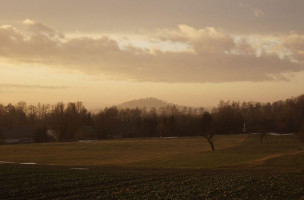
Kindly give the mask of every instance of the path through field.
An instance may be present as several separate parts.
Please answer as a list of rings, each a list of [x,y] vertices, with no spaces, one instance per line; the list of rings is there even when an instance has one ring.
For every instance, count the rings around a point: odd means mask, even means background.
[[[254,164],[261,164],[267,161],[267,160],[271,160],[272,159],[281,157],[286,156],[292,155],[303,154],[304,157],[304,151],[295,151],[297,152],[283,153],[279,153],[266,156],[256,160],[251,163]]]

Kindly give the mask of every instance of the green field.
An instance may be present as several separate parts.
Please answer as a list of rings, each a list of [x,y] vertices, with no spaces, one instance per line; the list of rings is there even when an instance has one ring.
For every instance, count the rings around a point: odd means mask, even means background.
[[[88,143],[77,142],[15,145],[6,145],[0,146],[0,161],[15,162],[11,164],[0,164],[0,199],[299,199],[304,198],[304,147],[295,136],[266,136],[261,144],[257,135],[218,135],[215,139],[215,152],[210,151],[210,147],[204,138],[168,138],[108,140]],[[21,165],[17,163],[37,163],[37,165]]]

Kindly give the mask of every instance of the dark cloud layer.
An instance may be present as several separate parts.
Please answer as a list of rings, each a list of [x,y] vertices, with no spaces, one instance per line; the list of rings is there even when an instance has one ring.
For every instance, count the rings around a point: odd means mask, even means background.
[[[0,21],[5,22],[29,18],[44,22],[62,30],[69,31],[79,30],[92,32],[105,31],[118,31],[122,32],[143,29],[152,30],[158,28],[174,27],[178,23],[188,24],[195,27],[203,27],[210,26],[221,27],[228,31],[247,33],[274,33],[292,31],[304,32],[304,26],[303,22],[304,14],[303,10],[304,4],[304,0],[186,0],[154,0],[150,1],[136,0],[92,0],[88,1],[80,0],[28,0],[24,1],[16,0],[1,0],[0,13]]]
[[[297,41],[303,42],[303,35],[297,34],[285,36],[282,40],[282,44],[277,45],[278,51],[283,48],[291,54],[281,57],[274,50],[270,51],[264,51],[259,55],[256,53],[259,49],[247,40],[237,41],[233,35],[211,27],[200,29],[196,29],[190,26],[180,24],[178,29],[159,30],[157,34],[153,36],[163,41],[180,42],[187,44],[193,49],[190,51],[167,51],[165,52],[157,50],[152,51],[132,46],[121,48],[117,41],[112,40],[107,37],[103,37],[96,39],[88,37],[68,38],[62,33],[48,27],[41,23],[30,20],[25,20],[24,24],[27,30],[24,32],[12,26],[5,25],[0,27],[0,58],[7,59],[15,62],[38,63],[52,67],[69,69],[95,75],[97,74],[106,76],[117,79],[129,79],[137,81],[168,82],[221,82],[244,81],[286,80],[286,73],[303,71],[304,67],[302,60],[303,53],[301,44]]]

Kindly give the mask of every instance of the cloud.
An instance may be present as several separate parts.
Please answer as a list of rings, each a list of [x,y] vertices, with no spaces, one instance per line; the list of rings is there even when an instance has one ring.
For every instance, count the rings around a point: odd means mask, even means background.
[[[284,45],[274,43],[270,48],[267,40],[258,45],[247,37],[242,38],[213,27],[199,29],[186,25],[179,25],[177,29],[162,29],[150,34],[151,39],[173,43],[184,43],[192,50],[178,51],[163,51],[156,49],[139,48],[131,44],[121,48],[118,42],[106,36],[98,38],[94,37],[76,37],[70,38],[61,33],[46,26],[41,23],[26,19],[24,23],[28,32],[23,32],[12,26],[5,25],[0,27],[0,57],[15,62],[38,63],[52,67],[76,70],[84,73],[105,76],[109,78],[127,80],[161,82],[196,82],[200,83],[211,82],[254,81],[277,80],[287,80],[286,74],[304,70],[303,62],[297,62],[289,56],[279,56],[277,52],[280,47],[296,54],[301,53],[298,47],[289,42]]]
[[[263,10],[260,9],[253,6],[252,5],[240,2],[239,5],[240,8],[250,11],[255,17],[260,18],[258,17],[263,17],[264,15],[264,14]]]
[[[304,62],[304,35],[303,35],[296,33],[291,33],[291,34],[285,37],[284,36],[284,40],[283,45],[292,52],[293,58],[298,61]]]
[[[253,12],[254,10],[254,14],[256,17],[260,17],[264,16],[264,12],[262,10],[258,9],[254,9]]]
[[[40,35],[45,35],[49,37],[55,37],[62,38],[65,36],[58,31],[48,27],[49,26],[44,25],[43,23],[28,19],[27,19],[23,21],[24,26],[25,24],[26,29],[32,33]]]
[[[36,85],[20,84],[0,84],[0,89],[52,89],[50,90],[57,89],[67,89],[70,87],[66,86],[56,86],[40,85]]]
[[[230,49],[234,47],[233,37],[223,32],[219,31],[213,27],[207,27],[203,29],[196,29],[188,25],[180,24],[178,26],[178,30],[158,30],[158,37],[163,40],[169,40],[177,42],[184,42],[192,45],[195,50],[201,52],[223,52]]]

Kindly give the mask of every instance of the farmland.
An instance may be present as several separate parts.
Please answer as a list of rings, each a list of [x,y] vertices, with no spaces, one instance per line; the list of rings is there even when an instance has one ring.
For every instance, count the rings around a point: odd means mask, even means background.
[[[262,170],[199,170],[173,169],[147,169],[95,167],[84,170],[74,170],[64,166],[32,166],[0,165],[0,176],[1,180],[0,185],[1,190],[0,199],[300,199],[304,194],[304,172],[273,172]]]
[[[261,144],[257,135],[218,135],[215,139],[216,152],[211,152],[208,143],[202,138],[163,138],[141,139],[124,139],[100,141],[85,143],[81,142],[9,145],[0,146],[0,160],[13,163],[0,165],[0,199],[137,199],[301,199],[304,195],[304,159],[303,146],[295,136],[266,136]],[[17,163],[37,163],[37,165],[21,165]]]

